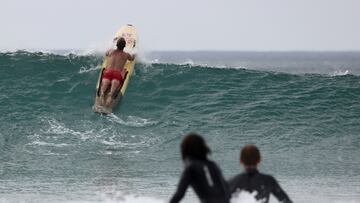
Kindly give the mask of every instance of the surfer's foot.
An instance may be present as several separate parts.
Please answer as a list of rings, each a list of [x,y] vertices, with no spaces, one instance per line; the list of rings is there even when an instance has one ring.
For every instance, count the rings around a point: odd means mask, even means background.
[[[100,94],[99,102],[100,100],[100,104],[101,106],[105,105],[105,98],[103,94],[101,96]]]
[[[112,101],[112,97],[110,96],[109,95],[106,101],[106,106],[109,107],[111,105]]]

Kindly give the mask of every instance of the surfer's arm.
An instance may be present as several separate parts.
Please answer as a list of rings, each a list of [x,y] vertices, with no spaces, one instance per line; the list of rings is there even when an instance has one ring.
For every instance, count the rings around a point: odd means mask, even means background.
[[[285,192],[280,186],[277,181],[273,178],[272,179],[271,183],[272,187],[272,192],[275,197],[280,201],[278,202],[285,203],[292,203],[292,202],[288,196]]]
[[[112,50],[113,49],[108,49],[110,50],[106,51],[105,56],[109,56],[111,54]]]
[[[190,173],[190,172],[189,168],[186,168],[183,173],[178,185],[176,193],[173,196],[170,201],[170,203],[175,203],[180,202],[180,201],[184,196],[188,186],[189,186],[191,178]]]
[[[128,54],[128,60],[133,61],[135,59],[136,55],[134,54]]]

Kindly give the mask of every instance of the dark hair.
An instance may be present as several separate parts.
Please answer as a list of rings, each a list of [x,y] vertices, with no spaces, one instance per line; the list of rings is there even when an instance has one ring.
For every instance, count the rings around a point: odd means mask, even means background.
[[[123,50],[126,45],[126,42],[124,38],[122,37],[120,38],[119,38],[116,45],[118,50]]]
[[[195,133],[189,133],[184,137],[182,141],[181,146],[182,159],[185,160],[186,158],[190,158],[202,160],[206,160],[207,158],[207,154],[210,153],[211,153],[211,151],[207,146],[204,139],[199,135]]]
[[[256,146],[252,145],[247,145],[243,147],[241,151],[240,158],[241,162],[246,166],[255,166],[260,162],[261,158],[259,149]]]

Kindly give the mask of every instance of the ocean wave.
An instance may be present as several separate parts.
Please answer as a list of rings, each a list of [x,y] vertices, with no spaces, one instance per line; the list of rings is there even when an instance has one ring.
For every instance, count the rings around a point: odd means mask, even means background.
[[[102,61],[102,56],[90,55],[83,56],[72,54],[65,56],[54,54],[19,52],[0,55],[1,110],[0,157],[5,162],[20,163],[5,172],[7,176],[0,181],[9,181],[5,188],[14,189],[10,195],[7,191],[0,194],[0,202],[35,202],[52,196],[40,196],[54,193],[54,199],[66,202],[81,200],[95,202],[162,202],[164,196],[172,192],[176,184],[174,174],[180,173],[179,146],[182,135],[191,130],[204,134],[212,149],[214,158],[218,160],[226,175],[239,170],[238,153],[241,144],[254,143],[260,146],[263,154],[267,157],[262,165],[263,169],[281,177],[281,183],[292,198],[298,202],[338,202],[357,199],[359,181],[354,178],[359,176],[358,167],[354,161],[358,158],[359,106],[359,76],[353,71],[358,59],[350,60],[344,58],[329,65],[307,60],[300,64],[287,61],[281,63],[256,57],[248,60],[261,60],[255,67],[246,61],[229,66],[224,60],[217,63],[203,62],[191,56],[177,62],[166,62],[161,58],[153,63],[136,62],[136,73],[132,78],[120,108],[111,115],[103,116],[93,113],[91,109],[98,74],[94,74]],[[105,176],[115,181],[119,179],[132,187],[124,188],[128,192],[136,191],[137,195],[110,196],[105,198],[93,197],[93,191],[99,191],[98,185],[81,184]],[[158,186],[159,178],[170,184],[161,191],[146,186],[153,185]],[[268,67],[275,69],[279,64],[289,69],[289,74],[261,68]],[[73,192],[67,186],[68,180],[83,188]],[[310,70],[308,74],[297,74],[293,69]],[[30,178],[30,186],[25,187],[23,178]],[[50,181],[59,177],[59,188]],[[42,187],[42,183],[54,186],[53,190]],[[322,188],[314,196],[308,195],[318,188]],[[32,193],[36,199],[31,201],[26,195]],[[340,188],[332,187],[345,182],[345,186]],[[49,155],[47,163],[42,155]],[[299,180],[289,185],[294,178]],[[215,68],[220,64],[226,68]],[[91,196],[82,198],[85,193]],[[18,186],[12,188],[11,182]],[[333,73],[333,69],[342,71]],[[29,191],[24,194],[17,191]]]
[[[143,61],[143,65],[144,64],[151,67],[151,65],[164,65],[169,66],[188,67],[192,67],[207,68],[211,68],[224,69],[228,68],[229,69],[246,69],[246,67],[239,66],[235,67],[232,67],[224,65],[212,65],[205,63],[196,63],[190,59],[186,60],[185,61],[176,63],[177,62],[163,62],[158,59],[152,59],[154,60],[147,61]]]
[[[2,49],[1,48],[0,53],[5,54],[10,54],[15,55],[20,53],[37,54],[39,53],[53,55],[65,56],[72,55],[82,56],[97,55],[103,55],[103,53],[107,50],[95,49],[84,49],[86,50],[80,49],[66,49],[62,50],[50,49],[35,49],[23,48],[25,49],[17,48],[13,48],[11,49]]]
[[[228,58],[225,54],[223,59],[219,58],[218,60],[212,59],[210,54],[204,58],[200,58],[196,56],[197,53],[190,53],[182,58],[170,59],[159,57],[153,57],[151,52],[149,53],[145,53],[141,52],[138,56],[137,62],[140,66],[149,67],[153,65],[160,65],[186,67],[203,68],[228,69],[241,69],[271,72],[278,72],[294,74],[318,74],[334,76],[341,76],[350,74],[359,75],[360,71],[357,61],[349,61],[354,64],[346,64],[347,62],[342,60],[324,63],[323,61],[311,61],[314,57],[308,56],[310,61],[306,62],[307,58],[301,60],[295,57],[294,59],[288,59],[275,55],[274,58],[260,58],[260,56],[252,58],[239,59],[235,58]],[[6,50],[2,50],[1,55],[6,55],[11,56],[14,61],[16,59],[21,60],[21,55],[32,56],[40,56],[39,60],[42,60],[44,64],[48,59],[50,64],[53,56],[59,56],[65,57],[64,59],[71,62],[79,63],[79,74],[82,74],[98,70],[101,66],[104,51],[96,48],[92,48],[88,50],[37,50],[32,49]],[[332,71],[338,67],[346,66],[354,67],[343,70],[338,70]],[[194,54],[194,57],[193,57],[189,54]],[[85,63],[89,65],[82,65]],[[258,53],[252,53],[255,55]],[[251,53],[246,54],[251,55]],[[355,57],[350,54],[350,56]]]

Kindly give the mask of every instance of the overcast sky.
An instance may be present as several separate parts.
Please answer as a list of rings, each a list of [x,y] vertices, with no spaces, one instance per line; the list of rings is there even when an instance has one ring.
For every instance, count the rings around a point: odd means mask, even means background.
[[[120,0],[0,0],[0,49],[78,49],[103,48],[108,45],[118,28],[122,25],[130,23],[136,26],[139,32],[141,49],[150,50],[203,50],[282,51],[297,51],[306,50],[311,51],[342,50],[349,51],[360,50],[360,0],[130,0],[126,1]]]

